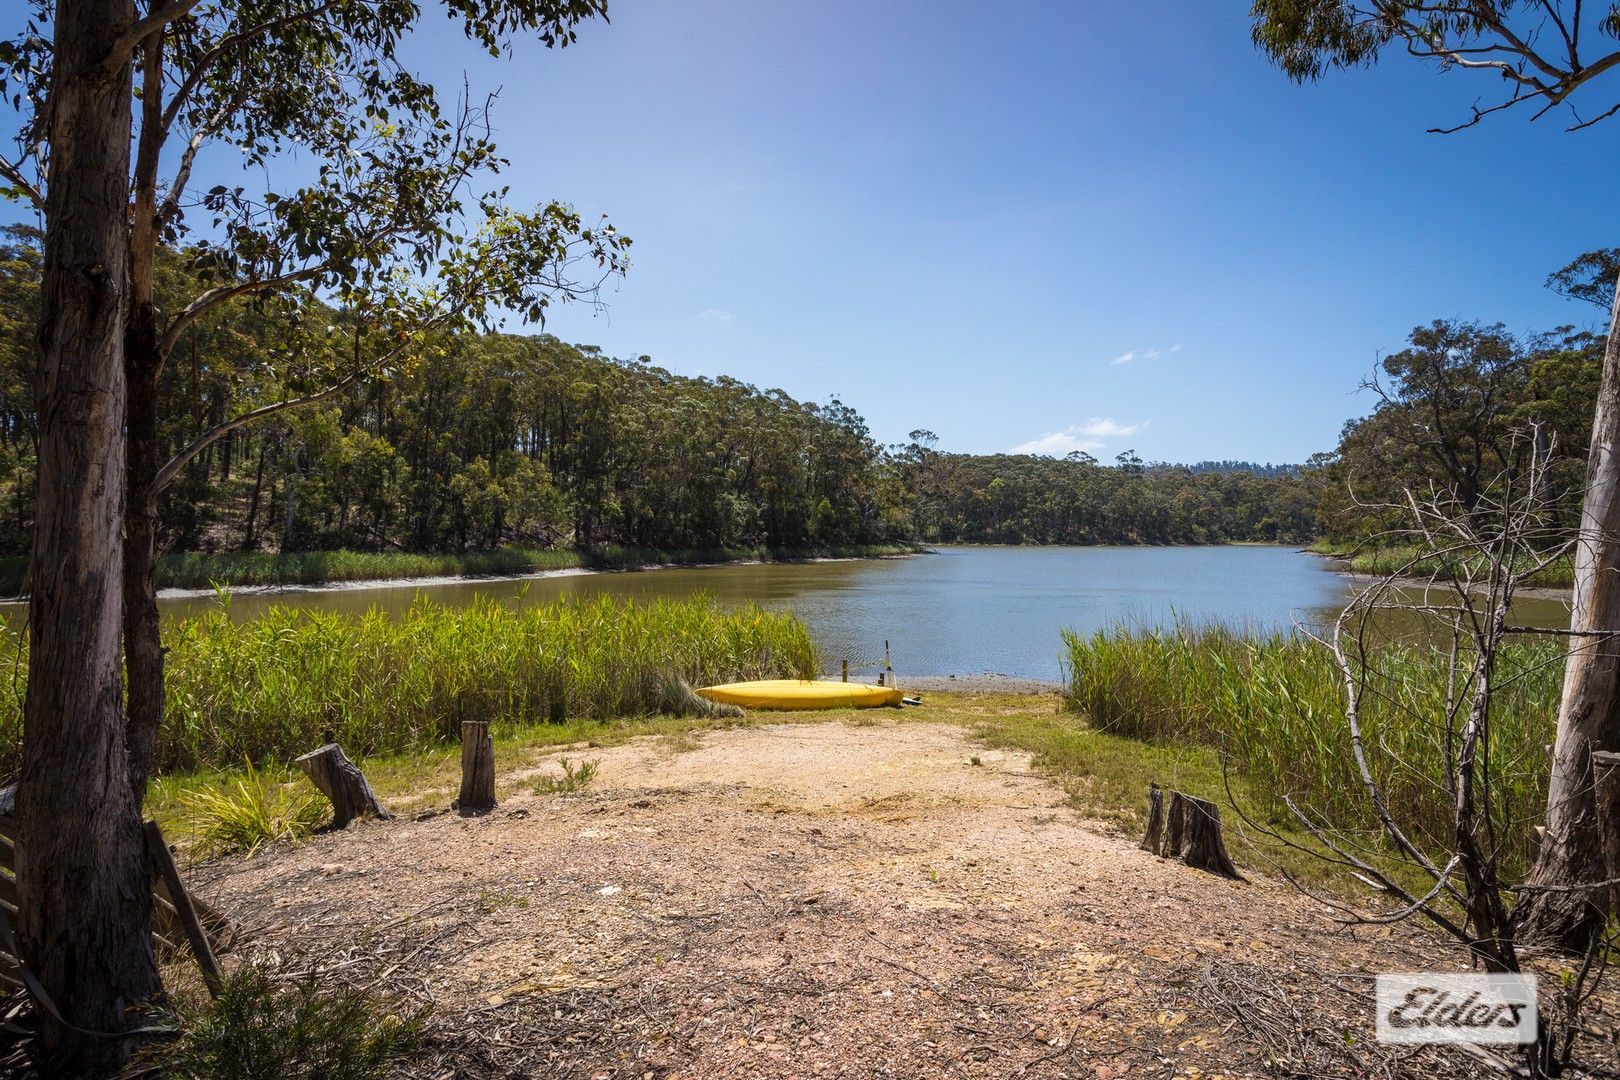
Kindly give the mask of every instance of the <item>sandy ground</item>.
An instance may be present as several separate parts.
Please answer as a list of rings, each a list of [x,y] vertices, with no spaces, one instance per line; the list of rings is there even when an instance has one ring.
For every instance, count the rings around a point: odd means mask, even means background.
[[[945,692],[974,693],[1060,694],[1063,688],[1061,683],[995,673],[905,677],[899,681],[900,687],[908,693]]]
[[[1235,883],[1155,858],[1083,821],[1023,755],[977,749],[953,726],[885,720],[866,726],[837,723],[758,727],[656,738],[568,755],[600,759],[600,777],[588,792],[557,796],[531,790],[556,762],[503,778],[501,805],[486,817],[431,816],[366,824],[244,859],[219,860],[190,870],[195,889],[240,921],[250,952],[272,950],[293,967],[309,966],[434,1004],[430,1041],[407,1072],[420,1077],[1008,1077],[1469,1075],[1467,1059],[1402,1058],[1371,1042],[1369,971],[1431,969],[1440,962],[1411,931],[1349,931],[1285,886],[1265,880]]]

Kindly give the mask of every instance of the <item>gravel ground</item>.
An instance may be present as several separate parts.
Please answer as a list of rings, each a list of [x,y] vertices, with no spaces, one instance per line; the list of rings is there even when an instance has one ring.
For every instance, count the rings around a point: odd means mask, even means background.
[[[1472,1059],[1395,1056],[1370,1038],[1370,972],[1435,968],[1443,963],[1428,941],[1406,929],[1348,930],[1288,887],[1266,880],[1231,882],[1153,857],[1081,818],[1024,755],[974,748],[957,727],[880,717],[872,722],[777,725],[652,738],[582,753],[600,760],[600,777],[587,793],[536,794],[534,780],[559,773],[556,757],[502,779],[501,806],[483,818],[436,815],[367,824],[247,858],[218,860],[191,869],[196,890],[238,920],[253,951],[273,951],[282,962],[432,1003],[431,1039],[406,1074],[423,1077],[1132,1077],[1473,1075]]]

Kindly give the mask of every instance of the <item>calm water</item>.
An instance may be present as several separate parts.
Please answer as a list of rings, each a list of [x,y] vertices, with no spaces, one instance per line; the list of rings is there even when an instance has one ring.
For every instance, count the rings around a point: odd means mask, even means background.
[[[1236,546],[1228,547],[959,547],[909,559],[721,567],[357,589],[292,590],[237,595],[231,610],[246,618],[275,603],[351,611],[405,609],[419,593],[452,604],[480,595],[530,604],[568,596],[680,597],[703,591],[724,604],[758,603],[766,608],[795,610],[808,623],[828,663],[877,661],[888,639],[896,671],[904,676],[995,673],[1056,681],[1059,677],[1059,631],[1171,625],[1178,618],[1266,630],[1320,623],[1338,611],[1348,594],[1348,582],[1325,560],[1286,547]],[[1568,616],[1559,602],[1542,601],[1514,614],[1519,619],[1551,625]],[[179,614],[205,609],[211,598],[165,598],[165,612]]]

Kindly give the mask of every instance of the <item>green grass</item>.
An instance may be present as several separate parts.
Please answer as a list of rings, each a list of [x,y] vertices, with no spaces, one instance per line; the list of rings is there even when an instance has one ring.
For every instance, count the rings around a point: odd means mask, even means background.
[[[463,720],[482,720],[502,728],[651,715],[666,711],[679,681],[698,686],[739,679],[813,676],[818,665],[806,627],[791,615],[721,608],[708,599],[642,602],[601,597],[520,608],[485,599],[454,608],[421,599],[399,617],[374,611],[360,616],[278,607],[251,621],[234,622],[226,609],[165,624],[167,712],[158,747],[158,767],[165,772],[234,767],[245,759],[273,767],[331,740],[354,756],[396,753],[457,741]],[[16,691],[0,694],[0,775],[15,776],[18,767],[26,648],[14,635],[0,650],[0,685]]]
[[[328,987],[318,974],[287,980],[268,968],[249,964],[230,974],[217,1000],[203,1004],[181,1001],[173,1008],[179,1039],[155,1043],[139,1058],[145,1072],[203,1080],[361,1080],[389,1075],[419,1042],[427,1014],[422,1008],[397,1002],[376,993],[342,986]]]
[[[564,794],[582,791],[593,783],[599,771],[601,759],[593,759],[576,762],[567,757],[560,757],[558,763],[561,769],[561,776],[545,776],[535,782],[533,790],[538,794]]]
[[[914,543],[833,547],[808,550],[776,550],[760,548],[719,548],[667,551],[608,545],[587,551],[568,549],[504,548],[495,550],[439,553],[331,551],[285,553],[240,552],[220,553],[174,552],[159,556],[156,580],[160,588],[260,587],[435,577],[511,576],[568,569],[630,569],[661,565],[696,565],[756,560],[799,561],[815,558],[870,558],[917,553],[923,549]],[[15,596],[25,589],[27,557],[0,555],[0,595]]]
[[[251,854],[264,844],[302,839],[330,818],[329,807],[316,790],[291,770],[281,776],[265,775],[245,761],[243,770],[217,786],[205,786],[185,791],[179,798],[199,853],[208,855],[237,852]]]
[[[1454,580],[1464,568],[1455,561],[1429,556],[1420,556],[1418,549],[1407,547],[1365,547],[1319,540],[1306,550],[1343,560],[1353,572],[1378,577],[1394,575],[1423,579]],[[1564,556],[1530,577],[1525,584],[1543,588],[1570,588],[1573,583],[1573,556]]]
[[[1168,747],[1199,747],[1226,755],[1235,770],[1254,784],[1261,813],[1282,814],[1282,798],[1289,794],[1339,828],[1371,834],[1376,828],[1350,749],[1342,682],[1329,650],[1308,640],[1280,635],[1252,637],[1209,626],[1158,633],[1066,634],[1068,676],[1064,704],[1096,730]],[[1372,677],[1363,696],[1363,729],[1371,767],[1404,825],[1441,851],[1449,845],[1451,807],[1436,779],[1445,773],[1440,751],[1448,662],[1443,651],[1394,644],[1378,648],[1371,656]],[[1544,746],[1552,741],[1563,668],[1561,647],[1549,641],[1510,642],[1499,656],[1489,764],[1505,834],[1504,855],[1508,867],[1520,866],[1529,853],[1531,828],[1545,806],[1546,774]]]

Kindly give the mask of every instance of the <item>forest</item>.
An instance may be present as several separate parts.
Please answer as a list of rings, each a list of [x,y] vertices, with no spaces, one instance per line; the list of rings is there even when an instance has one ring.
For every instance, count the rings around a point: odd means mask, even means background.
[[[1212,460],[1183,465],[1144,461],[1131,450],[1104,464],[1091,456],[971,455],[941,450],[933,433],[918,428],[903,445],[881,446],[855,408],[835,398],[819,405],[732,379],[681,377],[643,357],[617,358],[549,336],[494,332],[439,335],[395,368],[355,381],[340,394],[233,429],[184,462],[159,500],[160,550],[221,555],[339,551],[462,553],[522,549],[809,553],[910,543],[1171,544],[1326,541],[1341,547],[1378,539],[1404,519],[1403,491],[1435,485],[1470,506],[1521,465],[1533,443],[1549,451],[1553,529],[1565,534],[1575,526],[1604,339],[1569,326],[1526,336],[1495,324],[1442,320],[1412,330],[1405,347],[1384,356],[1363,384],[1373,409],[1345,425],[1338,446],[1300,466]],[[161,378],[159,415],[163,456],[175,455],[216,425],[341,370],[353,342],[343,315],[306,293],[190,325]],[[0,245],[0,554],[22,556],[31,530],[35,424],[30,392],[40,256],[37,231],[11,226]],[[1548,279],[1563,294],[1606,306],[1611,295],[1602,284],[1614,252],[1583,255]],[[160,266],[170,292],[198,287],[195,261],[171,253]]]
[[[819,405],[727,378],[692,378],[671,373],[643,357],[620,359],[549,336],[488,332],[439,336],[394,370],[357,381],[338,395],[234,429],[187,460],[159,499],[160,549],[169,552],[477,552],[509,547],[806,553],[910,542],[1061,543],[1192,543],[1308,540],[1313,533],[1312,499],[1292,469],[1208,461],[1190,468],[1143,462],[1132,453],[1107,466],[1090,459],[941,453],[920,429],[905,446],[881,446],[853,407],[835,399]],[[247,307],[230,319],[198,319],[181,338],[159,386],[161,456],[172,457],[217,425],[341,369],[351,342],[343,315],[304,293],[295,300]],[[25,553],[31,528],[35,424],[30,395],[39,258],[38,233],[13,226],[0,247],[0,552]],[[201,272],[184,255],[172,254],[162,261],[160,283],[178,296]]]
[[[1549,457],[1544,494],[1548,544],[1572,535],[1578,523],[1605,339],[1567,326],[1531,336],[1515,335],[1502,326],[1444,320],[1413,329],[1405,348],[1385,356],[1366,385],[1376,402],[1370,414],[1347,423],[1335,451],[1314,456],[1303,473],[1316,490],[1317,533],[1335,543],[1363,543],[1396,534],[1410,521],[1405,492],[1445,492],[1465,514],[1487,509],[1523,473],[1534,450]]]

